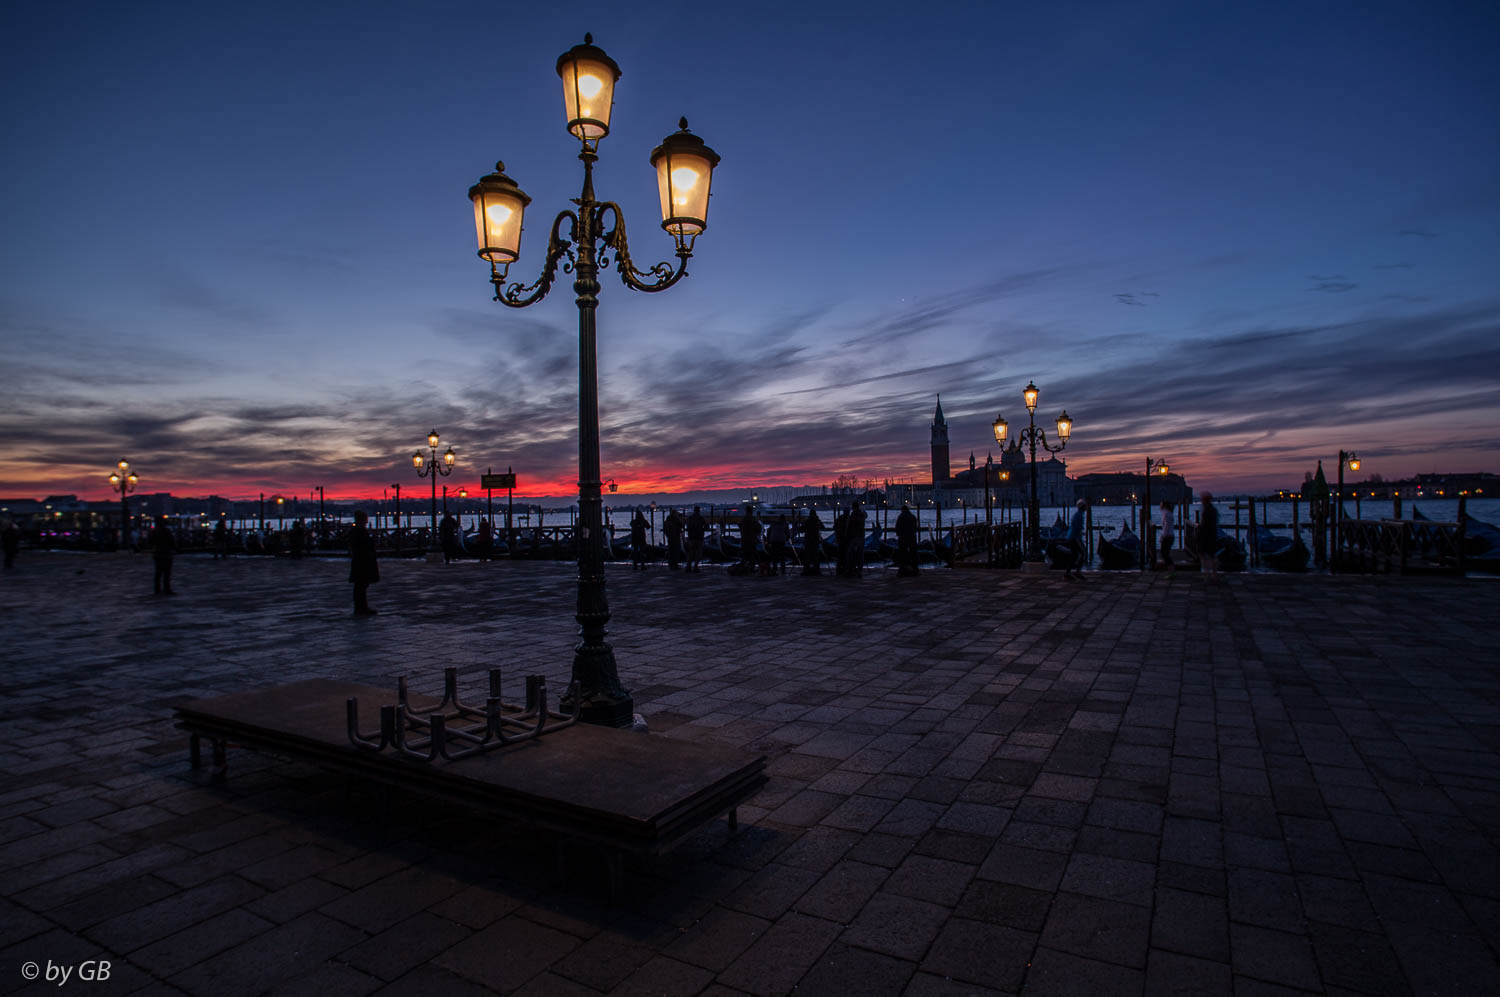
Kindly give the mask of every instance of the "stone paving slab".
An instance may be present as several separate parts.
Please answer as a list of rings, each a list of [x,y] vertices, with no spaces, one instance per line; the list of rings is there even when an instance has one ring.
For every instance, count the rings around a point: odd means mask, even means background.
[[[1094,575],[1082,585],[1044,574],[930,571],[914,580],[876,569],[860,580],[610,570],[611,632],[624,678],[656,736],[765,753],[770,780],[743,809],[737,838],[718,820],[665,857],[630,863],[623,897],[608,902],[601,856],[567,845],[559,875],[553,841],[450,806],[345,782],[308,766],[235,750],[227,783],[192,774],[171,707],[188,700],[314,677],[436,691],[449,664],[476,690],[495,664],[517,685],[532,671],[565,686],[575,632],[571,566],[543,563],[385,564],[372,618],[352,618],[346,565],[336,561],[178,559],[175,598],[150,595],[148,558],[28,553],[0,579],[0,683],[8,707],[0,734],[0,993],[57,992],[59,968],[110,963],[108,980],[66,984],[100,994],[1078,994],[1452,994],[1500,992],[1500,634],[1493,581],[1343,577]]]

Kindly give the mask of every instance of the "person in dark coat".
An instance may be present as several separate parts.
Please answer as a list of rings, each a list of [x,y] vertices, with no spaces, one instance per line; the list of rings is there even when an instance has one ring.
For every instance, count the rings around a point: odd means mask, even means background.
[[[668,542],[668,561],[670,570],[678,570],[683,557],[682,539],[684,530],[684,521],[675,508],[670,510],[664,522],[663,528]]]
[[[228,531],[226,519],[221,515],[214,528],[214,559],[227,559],[228,549]]]
[[[451,514],[445,514],[439,525],[439,537],[445,563],[449,563],[458,558],[457,528],[458,524]]]
[[[13,521],[8,520],[0,534],[0,546],[3,546],[4,560],[4,568],[9,569],[13,568],[20,544],[20,532]]]
[[[299,559],[303,556],[306,533],[303,522],[300,518],[295,520],[290,531],[290,556],[294,559]]]
[[[866,515],[859,502],[855,501],[851,505],[846,531],[847,559],[847,569],[849,577],[862,577],[866,519]]]
[[[741,568],[744,573],[753,573],[757,570],[759,554],[758,548],[762,530],[762,525],[754,513],[753,507],[747,506],[745,514],[740,521],[739,528],[741,547]]]
[[[377,611],[369,607],[367,601],[368,586],[380,580],[375,542],[366,526],[368,515],[363,509],[355,511],[353,526],[347,536],[351,560],[349,581],[353,582],[354,616],[375,616]]]
[[[642,510],[638,507],[634,517],[630,522],[633,565],[633,570],[647,570],[647,532],[650,525]]]
[[[700,564],[707,527],[707,520],[702,515],[699,507],[695,506],[692,513],[686,521],[686,526],[688,541],[686,558],[687,562],[686,570],[690,572],[701,572]]]
[[[479,525],[478,532],[478,540],[479,556],[481,560],[488,561],[492,558],[493,532],[489,519],[482,519]]]
[[[159,517],[148,538],[148,543],[153,553],[154,567],[154,593],[160,595],[170,595],[174,593],[171,587],[171,576],[173,559],[176,547],[175,538],[169,526],[167,517],[164,515]]]
[[[897,541],[898,576],[915,576],[919,574],[917,543],[917,518],[908,505],[903,503],[901,512],[898,516],[895,529]]]
[[[820,568],[821,554],[821,539],[820,535],[823,525],[815,510],[809,510],[808,516],[801,523],[803,546],[803,575],[818,575],[822,572]]]
[[[784,513],[768,527],[766,534],[769,558],[768,573],[786,574],[787,547],[791,537],[790,526]]]

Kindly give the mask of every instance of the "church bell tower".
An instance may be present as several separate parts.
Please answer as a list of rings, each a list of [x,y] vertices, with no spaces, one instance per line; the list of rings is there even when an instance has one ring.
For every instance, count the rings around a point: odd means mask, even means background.
[[[948,428],[941,405],[940,395],[938,398],[931,430],[932,472],[933,485],[939,486],[951,480]]]

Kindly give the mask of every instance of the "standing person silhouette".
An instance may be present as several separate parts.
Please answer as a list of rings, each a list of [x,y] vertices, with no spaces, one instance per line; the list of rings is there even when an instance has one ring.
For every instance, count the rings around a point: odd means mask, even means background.
[[[815,510],[811,509],[801,525],[803,545],[803,576],[821,575],[821,541],[820,532],[824,527]]]
[[[354,524],[347,537],[351,560],[349,581],[353,583],[354,616],[376,616],[377,611],[369,607],[367,601],[367,592],[369,585],[380,580],[375,542],[366,526],[369,515],[362,508],[354,513]]]
[[[1213,581],[1218,578],[1217,563],[1219,513],[1213,502],[1213,495],[1206,491],[1201,494],[1201,509],[1197,533],[1197,541],[1201,571],[1208,574]]]
[[[161,514],[150,532],[148,542],[153,552],[154,568],[154,577],[153,581],[154,593],[160,595],[174,595],[171,585],[172,565],[176,547],[176,540],[170,528],[167,516]]]
[[[1087,499],[1079,499],[1076,504],[1067,535],[1067,543],[1071,556],[1071,563],[1064,577],[1074,577],[1080,580],[1084,580],[1083,568],[1087,561],[1087,550],[1084,540],[1088,503]]]
[[[740,521],[739,526],[741,549],[741,557],[740,568],[742,573],[752,574],[757,570],[759,555],[758,549],[762,531],[762,526],[755,514],[752,506],[746,506],[745,514]]]
[[[668,543],[668,565],[670,570],[677,570],[683,558],[683,550],[682,541],[684,529],[684,521],[675,508],[671,508],[664,522],[663,527]]]
[[[790,528],[785,514],[781,514],[767,529],[766,535],[769,557],[769,573],[786,574],[787,546],[790,539]]]
[[[1174,503],[1170,500],[1164,500],[1161,504],[1161,528],[1160,555],[1166,570],[1171,571],[1175,570],[1175,566],[1171,558],[1171,551],[1175,540],[1174,525]]]
[[[221,515],[214,528],[214,559],[227,559],[228,547],[228,531],[226,519]]]
[[[901,512],[898,516],[895,529],[897,541],[898,576],[915,576],[919,574],[917,543],[917,518],[907,503],[903,502]]]
[[[445,564],[456,560],[458,556],[457,532],[458,524],[451,514],[445,514],[440,522],[439,531],[440,542]]]
[[[688,547],[687,552],[687,571],[696,573],[701,571],[700,563],[708,521],[702,515],[699,507],[695,506],[692,513],[687,520]]]
[[[633,570],[647,570],[647,531],[650,525],[641,508],[637,507],[634,518],[630,521],[631,535],[631,543],[633,562]]]
[[[846,527],[847,561],[848,574],[852,577],[862,577],[867,516],[858,500],[851,504],[848,522]]]

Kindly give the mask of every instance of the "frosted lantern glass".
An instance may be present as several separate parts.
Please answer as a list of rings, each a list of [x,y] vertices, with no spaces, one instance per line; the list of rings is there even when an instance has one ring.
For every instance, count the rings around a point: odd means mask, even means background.
[[[569,131],[579,139],[592,142],[608,134],[616,72],[613,68],[602,62],[588,59],[576,59],[564,63],[559,69],[563,86]]]
[[[664,228],[676,238],[700,234],[706,226],[706,217],[712,173],[712,166],[707,158],[692,153],[675,152],[662,156],[657,162],[659,194]]]

